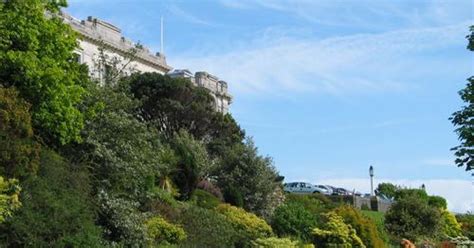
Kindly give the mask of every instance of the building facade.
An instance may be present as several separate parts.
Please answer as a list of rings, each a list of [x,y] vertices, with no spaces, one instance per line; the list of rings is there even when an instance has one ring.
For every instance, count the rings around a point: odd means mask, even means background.
[[[211,93],[215,100],[215,110],[227,114],[232,98],[228,91],[227,83],[206,72],[198,72],[194,75],[188,70],[176,70],[172,71],[172,67],[167,64],[165,55],[158,53],[152,54],[149,49],[140,44],[135,43],[122,36],[121,30],[117,27],[105,21],[93,17],[89,17],[85,20],[79,20],[65,13],[61,13],[64,22],[68,24],[80,35],[79,44],[79,48],[75,51],[78,62],[88,65],[91,77],[98,79],[102,83],[106,81],[106,78],[112,74],[112,70],[120,69],[119,72],[114,71],[114,73],[124,76],[129,75],[135,72],[154,72],[175,77],[189,78],[192,83],[197,86],[207,88]]]

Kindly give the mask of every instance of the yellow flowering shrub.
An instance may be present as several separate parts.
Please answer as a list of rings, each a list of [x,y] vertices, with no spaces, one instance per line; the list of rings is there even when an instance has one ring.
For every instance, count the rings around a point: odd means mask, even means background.
[[[156,244],[154,245],[159,245],[163,243],[174,244],[186,239],[186,234],[183,228],[178,225],[172,224],[168,222],[160,216],[156,216],[146,221],[145,225],[147,229],[148,238],[150,239],[151,245]]]
[[[226,204],[221,204],[215,209],[220,213],[227,217],[232,224],[239,230],[244,232],[249,238],[254,239],[265,237],[268,237],[272,235],[272,228],[262,219],[256,216],[255,214],[247,212],[240,208]]]
[[[442,230],[444,234],[450,237],[455,237],[462,236],[462,231],[461,226],[458,222],[455,215],[450,212],[446,209],[442,209],[441,212],[442,226]]]
[[[0,223],[4,222],[7,218],[13,215],[13,211],[20,207],[21,205],[18,197],[21,189],[18,184],[18,180],[14,179],[10,179],[6,180],[0,176]]]
[[[252,242],[252,247],[257,248],[295,248],[299,247],[298,243],[287,238],[268,237],[270,238],[259,238],[256,240]]]
[[[355,230],[352,226],[345,224],[343,218],[334,212],[330,212],[325,215],[326,221],[322,229],[318,228],[313,229],[313,233],[314,242],[317,247],[330,247],[335,246],[343,248],[353,248],[351,247],[365,248],[366,247],[358,236]]]

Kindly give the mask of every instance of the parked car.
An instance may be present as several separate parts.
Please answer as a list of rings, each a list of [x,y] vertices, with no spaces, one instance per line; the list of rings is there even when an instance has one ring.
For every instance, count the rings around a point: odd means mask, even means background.
[[[316,185],[316,186],[325,190],[325,193],[324,194],[328,195],[332,195],[333,191],[334,191],[333,189],[334,187],[327,185]]]
[[[346,189],[342,188],[337,188],[333,191],[333,195],[352,195],[352,192]]]
[[[327,194],[327,191],[324,189],[316,186],[309,183],[303,182],[293,182],[291,183],[285,183],[284,186],[284,191],[289,193],[306,194],[316,193]]]

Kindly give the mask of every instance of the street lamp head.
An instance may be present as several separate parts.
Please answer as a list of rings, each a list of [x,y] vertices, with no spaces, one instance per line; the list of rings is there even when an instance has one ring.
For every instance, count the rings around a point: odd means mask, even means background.
[[[370,166],[369,169],[369,173],[372,178],[374,175],[374,171],[373,166]]]

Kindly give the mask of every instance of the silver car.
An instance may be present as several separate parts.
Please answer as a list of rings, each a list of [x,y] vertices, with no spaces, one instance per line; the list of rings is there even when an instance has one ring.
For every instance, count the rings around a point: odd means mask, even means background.
[[[323,194],[327,194],[328,193],[326,189],[304,182],[294,182],[290,183],[285,183],[284,186],[284,191],[289,193],[306,194],[319,193]]]

